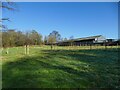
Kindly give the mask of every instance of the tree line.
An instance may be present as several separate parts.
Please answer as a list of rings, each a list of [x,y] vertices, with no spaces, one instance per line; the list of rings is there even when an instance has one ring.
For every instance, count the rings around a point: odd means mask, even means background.
[[[5,30],[7,31],[2,31],[2,47],[13,47],[17,46],[32,45],[42,45],[49,44],[53,44],[60,41],[64,41],[63,40],[61,37],[61,36],[58,31],[53,31],[47,36],[43,37],[42,34],[39,33],[35,30],[34,30],[24,33],[20,31],[10,30]],[[67,38],[64,38],[64,40],[67,40]]]

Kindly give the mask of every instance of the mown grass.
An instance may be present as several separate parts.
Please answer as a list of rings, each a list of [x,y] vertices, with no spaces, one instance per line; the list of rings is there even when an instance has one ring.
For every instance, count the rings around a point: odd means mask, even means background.
[[[104,48],[95,49],[95,48],[91,50],[86,48],[87,49],[81,49],[81,47],[70,48],[68,47],[57,47],[53,50],[49,49],[51,48],[46,46],[42,47],[39,47],[35,46],[37,47],[30,47],[30,52],[29,56],[24,54],[24,49],[25,48],[21,47],[10,48],[8,54],[5,54],[5,48],[3,51],[2,59],[3,57],[2,64],[2,76],[3,74],[2,80],[2,84],[3,88],[120,88],[119,83],[119,73],[120,75],[119,68],[120,70],[118,55],[118,49],[109,47],[109,48],[105,50]]]

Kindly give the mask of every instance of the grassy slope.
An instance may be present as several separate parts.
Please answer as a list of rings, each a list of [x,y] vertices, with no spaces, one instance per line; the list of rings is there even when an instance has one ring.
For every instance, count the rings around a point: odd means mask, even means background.
[[[6,88],[11,88],[9,87],[18,88],[22,88],[20,87],[29,88],[46,88],[44,87],[53,88],[77,88],[75,87],[85,88],[106,87],[104,88],[110,87],[112,88],[119,87],[118,82],[119,75],[118,68],[118,51],[115,49],[109,50],[111,49],[105,50],[104,49],[98,50],[97,49],[91,50],[87,49],[83,50],[84,49],[79,50],[78,48],[75,50],[66,50],[66,47],[62,50],[52,50],[51,52],[50,48],[46,47],[47,48],[40,47],[42,48],[36,47],[37,48],[31,47],[30,50],[30,54],[27,56],[24,55],[24,48],[20,47],[18,48],[10,48],[9,50],[9,54],[5,54],[5,50],[3,50],[3,57],[2,55],[3,61],[2,69],[3,79],[3,87]]]

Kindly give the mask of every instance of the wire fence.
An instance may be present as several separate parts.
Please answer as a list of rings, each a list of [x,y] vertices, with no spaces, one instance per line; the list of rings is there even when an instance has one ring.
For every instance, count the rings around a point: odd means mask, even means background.
[[[93,45],[89,46],[58,46],[54,45],[53,44],[52,49],[50,45],[46,45],[38,46],[40,45],[36,45],[32,46],[28,46],[26,47],[27,46],[16,47],[2,48],[1,49],[1,54],[4,55],[8,54],[9,55],[21,54],[22,55],[34,54],[43,50],[49,50],[53,51],[58,50],[110,50],[110,51],[114,50],[118,51],[120,47],[119,45],[115,46],[96,46],[98,45],[91,46]]]

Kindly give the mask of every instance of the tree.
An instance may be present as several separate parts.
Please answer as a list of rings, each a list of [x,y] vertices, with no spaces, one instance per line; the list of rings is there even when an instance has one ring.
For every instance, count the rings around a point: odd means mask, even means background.
[[[38,45],[42,44],[42,35],[37,32],[38,31],[32,30],[29,35],[30,40],[32,45]]]
[[[3,47],[7,47],[12,46],[10,47],[15,46],[16,32],[13,30],[10,30],[2,32],[2,39]]]
[[[10,45],[9,40],[9,36],[8,32],[2,32],[2,46],[5,47],[11,46]]]
[[[11,11],[15,10],[15,3],[11,2],[7,0],[5,1],[7,2],[3,2],[1,3],[0,1],[0,10],[2,7],[2,10],[6,9],[9,10],[13,10]],[[0,21],[0,22],[5,21],[10,21],[10,19],[8,18],[3,18],[5,17],[2,18],[1,16]],[[0,25],[1,28],[6,28],[6,26],[1,24]]]
[[[14,5],[16,4],[12,2],[11,2],[7,0],[6,1],[7,2],[3,2],[1,5],[0,3],[0,8],[4,8],[8,10],[15,10]]]
[[[59,40],[60,42],[61,36],[58,31],[51,31],[53,32],[49,34],[48,38],[48,42],[51,46],[51,50],[52,48],[54,43],[58,42]]]
[[[2,38],[3,43],[3,47],[8,47],[17,46],[32,45],[39,45],[43,43],[42,39],[42,35],[35,31],[35,30],[31,32],[28,32],[24,33],[20,31],[17,31],[17,32],[14,30],[4,30],[6,31],[2,31],[2,35],[0,34]]]
[[[25,44],[25,35],[20,31],[16,32],[17,35],[16,36],[15,42],[16,46],[24,46]]]
[[[51,45],[56,42],[56,40],[55,36],[49,35],[48,40],[49,44],[51,44]]]
[[[52,33],[50,33],[48,37],[51,39],[54,39],[49,41],[56,42],[60,41],[61,37],[61,36],[58,31],[52,31]]]
[[[8,34],[9,36],[8,41],[9,39],[10,47],[11,47],[15,46],[15,42],[17,34],[16,34],[15,30],[8,30]]]
[[[48,41],[48,37],[46,35],[44,38],[44,44],[46,45]]]

